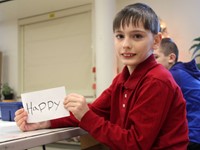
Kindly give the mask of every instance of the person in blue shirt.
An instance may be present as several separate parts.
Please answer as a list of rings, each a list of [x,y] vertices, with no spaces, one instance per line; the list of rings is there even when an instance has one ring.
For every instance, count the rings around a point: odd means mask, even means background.
[[[190,142],[188,146],[188,150],[200,150],[200,71],[197,67],[195,60],[196,59],[193,59],[189,62],[178,62],[178,59],[179,51],[177,46],[173,40],[169,38],[163,38],[160,44],[159,48],[158,48],[154,50],[154,58],[155,56],[157,62],[161,64],[170,71],[175,80],[180,87],[186,101],[187,115],[189,131],[189,136]]]

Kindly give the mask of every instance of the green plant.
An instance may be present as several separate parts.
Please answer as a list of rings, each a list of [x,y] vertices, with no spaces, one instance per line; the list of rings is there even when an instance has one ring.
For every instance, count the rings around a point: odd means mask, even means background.
[[[192,57],[195,58],[199,57],[200,55],[200,53],[197,52],[200,50],[200,37],[195,38],[193,41],[198,43],[193,44],[190,48],[191,51],[193,49]]]
[[[1,91],[1,92],[4,97],[9,95],[13,95],[14,91],[8,84],[9,83],[4,83],[6,84],[3,84]]]
[[[192,54],[192,58],[197,59],[195,58],[200,57],[200,51],[199,53],[200,49],[200,37],[195,38],[193,41],[197,43],[195,43],[191,46],[189,50],[193,50]],[[200,70],[200,62],[198,62],[197,65]]]

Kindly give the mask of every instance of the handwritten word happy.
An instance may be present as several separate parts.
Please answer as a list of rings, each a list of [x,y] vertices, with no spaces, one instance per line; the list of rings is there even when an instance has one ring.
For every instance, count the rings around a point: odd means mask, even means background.
[[[28,109],[26,109],[28,112],[28,114],[32,114],[33,116],[33,113],[37,111],[41,112],[46,111],[54,111],[52,110],[56,111],[58,108],[60,104],[60,101],[56,102],[52,101],[48,101],[46,102],[42,102],[37,105],[33,106],[32,102],[28,103],[26,103],[26,108]]]

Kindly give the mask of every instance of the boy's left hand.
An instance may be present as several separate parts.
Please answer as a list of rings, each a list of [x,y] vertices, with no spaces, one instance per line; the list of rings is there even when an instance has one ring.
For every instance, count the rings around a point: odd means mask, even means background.
[[[68,95],[65,97],[64,103],[63,103],[65,108],[69,111],[73,113],[72,114],[76,117],[77,120],[78,118],[79,122],[84,115],[89,109],[88,104],[87,106],[86,98],[85,100],[84,96],[77,94],[73,93]]]

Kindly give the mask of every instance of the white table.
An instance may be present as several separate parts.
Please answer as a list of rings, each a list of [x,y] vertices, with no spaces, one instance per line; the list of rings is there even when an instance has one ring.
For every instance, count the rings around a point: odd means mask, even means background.
[[[33,131],[25,132],[20,131],[16,125],[15,122],[11,122],[1,121],[0,119],[0,150],[22,150],[31,148],[55,142],[62,140],[71,138],[77,136],[82,135],[87,133],[87,132],[78,127],[72,127],[53,129],[46,129]]]

